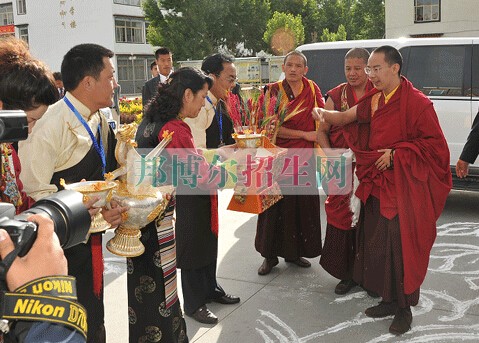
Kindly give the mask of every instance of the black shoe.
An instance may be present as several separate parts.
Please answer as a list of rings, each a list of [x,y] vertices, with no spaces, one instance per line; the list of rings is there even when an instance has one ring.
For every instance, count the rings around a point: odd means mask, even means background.
[[[410,307],[406,307],[408,308],[398,308],[396,312],[395,316],[391,325],[389,328],[390,333],[395,335],[399,335],[403,334],[411,329],[412,317],[412,313]]]
[[[369,290],[368,290],[362,286],[361,287],[362,289],[367,292],[368,296],[372,297],[373,298],[379,298],[380,296],[379,294],[373,291]]]
[[[373,318],[381,318],[393,315],[395,315],[398,307],[397,306],[397,302],[389,302],[389,303],[381,301],[378,305],[368,308],[365,311],[366,316]]]
[[[277,265],[279,262],[277,257],[273,257],[275,258],[265,258],[261,266],[259,267],[258,272],[259,275],[266,275],[270,273],[273,267]]]
[[[218,318],[205,306],[207,305],[203,305],[191,315],[188,315],[197,321],[201,323],[208,324],[215,324],[218,322]]]
[[[229,294],[226,294],[218,298],[212,299],[212,301],[217,303],[224,304],[235,304],[240,302],[240,298]]]
[[[339,295],[343,295],[347,293],[354,287],[358,284],[352,280],[341,280],[337,285],[335,288],[335,293]]]
[[[311,263],[309,261],[302,257],[297,258],[299,259],[293,260],[289,259],[285,259],[286,262],[293,263],[300,267],[305,268],[311,267]]]

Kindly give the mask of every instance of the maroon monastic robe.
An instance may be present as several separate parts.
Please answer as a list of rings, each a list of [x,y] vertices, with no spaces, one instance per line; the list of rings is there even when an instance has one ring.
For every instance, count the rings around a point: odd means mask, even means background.
[[[325,211],[327,215],[327,222],[337,228],[343,230],[350,230],[352,222],[352,214],[350,210],[350,194],[340,195],[330,194],[325,202]],[[344,111],[356,104],[358,100],[352,87],[347,83],[343,83],[329,91],[328,95],[332,100],[334,104],[334,109],[340,111]],[[331,125],[329,132],[329,139],[331,148],[348,148],[348,145],[343,136],[343,127]],[[363,150],[367,149],[369,126],[368,124],[355,124],[354,130],[358,130],[357,134],[360,146]],[[372,84],[368,81],[366,88],[367,92],[372,88]],[[349,130],[353,129],[351,124]]]
[[[430,252],[436,236],[436,222],[444,207],[447,196],[452,186],[452,182],[449,161],[450,157],[447,144],[431,101],[411,84],[406,78],[402,77],[400,86],[387,104],[384,104],[384,94],[373,91],[357,106],[358,122],[370,122],[369,151],[360,150],[354,142],[357,138],[353,131],[344,135],[356,155],[357,163],[357,173],[360,184],[355,194],[365,203],[371,194],[380,200],[380,212],[386,219],[391,219],[398,215],[401,234],[404,274],[404,292],[409,295],[419,288],[425,277],[429,261]],[[383,153],[376,150],[387,148],[395,148],[393,170],[379,171],[374,164]],[[372,111],[377,100],[377,111]]]

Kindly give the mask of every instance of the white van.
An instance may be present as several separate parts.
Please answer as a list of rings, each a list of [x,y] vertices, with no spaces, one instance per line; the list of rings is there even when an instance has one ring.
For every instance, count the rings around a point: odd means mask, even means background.
[[[324,94],[339,84],[345,82],[344,71],[344,57],[348,50],[355,47],[367,48],[371,52],[374,48],[384,45],[390,45],[396,47],[401,53],[403,57],[402,74],[410,80],[414,86],[426,94],[433,102],[449,146],[451,157],[451,167],[454,178],[454,188],[479,191],[479,161],[470,166],[470,175],[465,179],[459,179],[455,177],[455,165],[461,153],[479,106],[479,37],[459,38],[419,38],[368,40],[315,43],[303,45],[296,49],[305,54],[308,59],[308,77],[316,82]]]

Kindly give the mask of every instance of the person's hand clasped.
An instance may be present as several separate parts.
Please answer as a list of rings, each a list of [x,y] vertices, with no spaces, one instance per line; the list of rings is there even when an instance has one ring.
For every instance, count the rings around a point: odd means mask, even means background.
[[[375,166],[381,171],[388,170],[386,169],[392,168],[392,164],[394,151],[393,149],[381,149],[377,151],[379,152],[383,152],[383,155],[375,162]]]
[[[456,167],[456,173],[457,177],[461,178],[465,178],[468,175],[469,171],[469,163],[459,159],[457,162]]]
[[[103,207],[101,212],[105,221],[106,221],[110,224],[112,228],[114,228],[118,226],[122,223],[123,219],[122,214],[130,209],[129,208],[128,206],[120,206],[120,204],[119,203],[115,201],[111,201],[109,207]]]
[[[9,290],[13,291],[19,287],[35,279],[42,277],[56,275],[67,275],[68,270],[67,261],[65,257],[58,238],[54,231],[54,225],[51,219],[38,214],[28,216],[28,220],[34,222],[38,225],[37,232],[37,237],[29,252],[23,257],[17,257],[14,261],[7,273],[6,279]],[[0,230],[0,255],[3,260],[10,252],[14,250],[14,245],[8,234],[5,230]]]

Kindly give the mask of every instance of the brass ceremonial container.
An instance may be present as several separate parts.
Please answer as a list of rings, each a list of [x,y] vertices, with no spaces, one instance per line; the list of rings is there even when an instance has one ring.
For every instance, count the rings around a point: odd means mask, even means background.
[[[59,183],[66,189],[78,191],[83,194],[83,202],[86,202],[94,197],[99,197],[99,200],[93,205],[96,207],[103,207],[108,205],[112,199],[113,193],[117,186],[117,183],[113,181],[83,181],[70,184],[66,184],[62,178]],[[103,219],[101,212],[99,212],[93,217],[89,233],[95,233],[102,232],[110,228],[110,224]]]
[[[247,187],[243,185],[236,185],[235,192],[227,208],[229,210],[258,214],[263,212],[270,207],[283,198],[279,185],[275,180],[281,174],[283,157],[286,153],[286,149],[280,148],[275,145],[265,136],[261,134],[261,143],[255,151],[255,165],[249,166],[253,171],[251,178],[251,183]],[[245,166],[238,166],[238,172],[244,171]],[[239,144],[242,140],[237,141],[238,146],[245,148]],[[272,174],[272,179],[269,178],[268,174]],[[269,162],[265,162],[265,159],[269,159]]]
[[[131,194],[128,189],[120,184],[120,186],[113,196],[113,200],[117,202],[122,206],[128,206],[129,210],[122,214],[122,222],[119,227],[115,230],[115,235],[112,239],[108,241],[106,246],[109,251],[117,255],[125,257],[134,257],[139,256],[144,253],[145,249],[140,240],[141,234],[140,229],[151,222],[164,211],[167,205],[168,201],[159,189],[153,190],[148,194]]]
[[[106,245],[107,249],[114,254],[125,257],[136,257],[144,253],[145,249],[140,240],[142,228],[151,222],[165,210],[168,203],[168,198],[172,191],[171,187],[154,187],[153,175],[142,177],[137,173],[137,166],[141,164],[142,159],[149,161],[156,158],[171,140],[172,134],[167,133],[159,144],[147,156],[143,157],[136,151],[136,144],[134,140],[137,127],[136,122],[121,126],[116,135],[117,143],[115,150],[115,156],[120,167],[104,177],[109,180],[119,178],[119,185],[111,199],[123,206],[129,206],[128,211],[122,214],[122,223],[115,231],[115,235]]]

